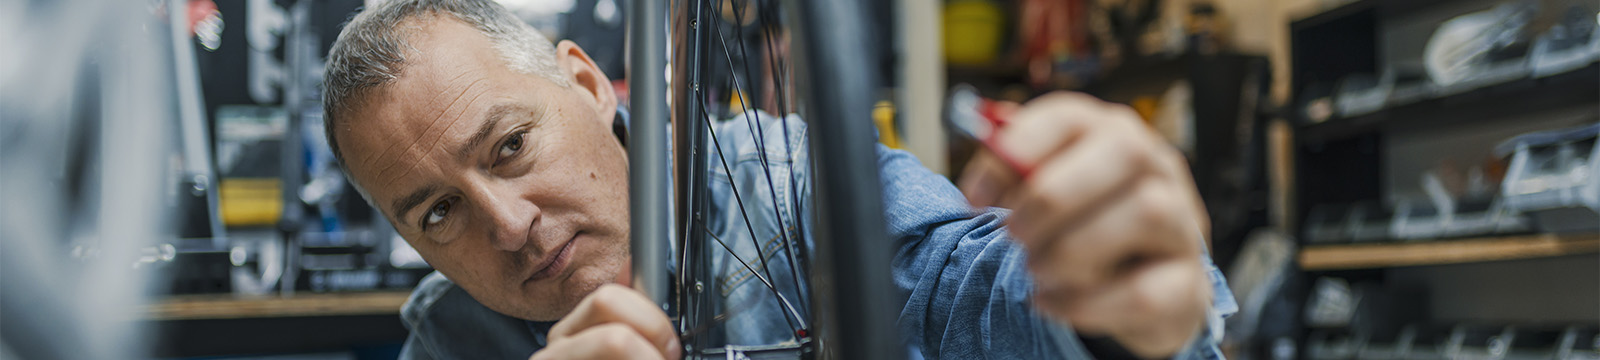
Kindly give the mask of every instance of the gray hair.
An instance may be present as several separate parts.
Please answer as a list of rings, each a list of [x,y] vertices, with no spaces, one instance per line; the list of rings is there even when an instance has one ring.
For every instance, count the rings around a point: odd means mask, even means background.
[[[544,77],[564,87],[568,85],[555,61],[556,52],[552,42],[497,3],[490,0],[388,0],[358,13],[345,26],[331,48],[325,69],[323,99],[326,140],[342,169],[344,158],[335,136],[335,130],[344,123],[347,113],[360,102],[360,96],[395,79],[404,71],[407,52],[416,50],[405,41],[414,26],[404,26],[408,20],[425,16],[449,15],[474,27],[490,39],[502,57],[513,71]]]

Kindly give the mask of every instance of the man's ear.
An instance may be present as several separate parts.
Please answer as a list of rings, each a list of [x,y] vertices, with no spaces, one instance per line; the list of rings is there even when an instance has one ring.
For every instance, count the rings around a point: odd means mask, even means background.
[[[608,77],[601,71],[593,60],[575,43],[569,40],[562,40],[556,46],[556,59],[560,67],[565,71],[571,86],[575,86],[577,90],[591,96],[595,100],[594,104],[597,118],[609,126],[616,111],[618,100]]]

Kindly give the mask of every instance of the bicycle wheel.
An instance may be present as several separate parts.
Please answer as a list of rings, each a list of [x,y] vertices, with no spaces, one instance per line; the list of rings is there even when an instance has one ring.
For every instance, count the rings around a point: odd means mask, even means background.
[[[873,131],[869,117],[875,92],[874,51],[865,41],[868,28],[863,4],[839,1],[679,0],[670,3],[671,79],[670,99],[673,155],[673,232],[678,241],[671,259],[680,265],[671,286],[642,284],[648,294],[676,310],[687,357],[815,358],[887,359],[904,357],[894,320],[900,309],[890,279],[891,244],[886,240]],[[788,341],[766,344],[728,344],[713,331],[740,308],[716,296],[718,270],[713,258],[731,258],[771,294],[767,307],[781,309],[782,319],[763,319],[794,330]],[[661,282],[654,259],[662,258],[643,229],[661,226],[663,214],[638,211],[661,195],[641,191],[639,185],[664,188],[641,173],[633,189],[636,281]],[[760,171],[747,182],[733,181],[734,173],[718,138],[730,136],[720,119],[731,116],[755,140]],[[634,4],[634,78],[659,78],[646,69],[655,68],[645,57],[663,51],[645,43],[660,40],[648,30],[661,28],[649,1]],[[807,121],[804,133],[780,135],[786,148],[797,135],[810,144],[809,162],[793,163],[795,157],[768,158],[764,120],[781,122],[779,130],[790,131],[791,113]],[[735,248],[746,244],[728,244],[708,225],[716,210],[736,212],[755,252],[741,255]],[[635,81],[635,125],[659,122],[654,103],[664,97],[645,88],[654,80]],[[748,219],[758,212],[771,212],[777,229],[760,229]],[[807,184],[782,170],[774,177],[774,166],[784,170],[803,166],[815,173]],[[733,193],[733,205],[718,210],[711,201],[712,192]],[[775,201],[748,206],[744,194]],[[647,158],[646,147],[635,141],[629,151]],[[766,246],[756,240],[762,232],[776,234]],[[805,231],[809,219],[815,219],[814,235]],[[710,179],[720,169],[728,181]],[[810,204],[800,195],[813,188]],[[673,288],[678,295],[667,301],[665,293]],[[641,112],[640,102],[653,103]],[[640,163],[635,169],[656,169]],[[774,120],[759,113],[779,114]]]

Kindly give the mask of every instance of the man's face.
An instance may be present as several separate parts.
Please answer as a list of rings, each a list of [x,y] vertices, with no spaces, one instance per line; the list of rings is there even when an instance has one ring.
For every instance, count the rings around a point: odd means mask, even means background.
[[[585,294],[626,274],[628,259],[628,214],[625,152],[610,130],[617,103],[608,81],[589,58],[569,41],[558,45],[557,61],[570,84],[565,88],[547,79],[511,70],[486,36],[452,17],[424,17],[407,22],[417,27],[408,40],[413,49],[401,77],[366,94],[334,135],[339,138],[351,177],[362,186],[403,237],[434,267],[491,309],[528,320],[553,321],[571,311]]]

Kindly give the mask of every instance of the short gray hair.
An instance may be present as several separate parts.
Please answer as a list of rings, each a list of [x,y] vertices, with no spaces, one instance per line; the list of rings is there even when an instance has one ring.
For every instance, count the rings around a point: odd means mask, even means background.
[[[344,167],[344,158],[335,136],[335,130],[345,122],[347,113],[360,103],[360,96],[399,77],[404,70],[407,51],[416,51],[405,41],[412,27],[405,27],[407,21],[424,16],[449,15],[474,27],[490,39],[502,57],[513,71],[544,77],[564,87],[567,83],[555,61],[555,48],[551,41],[492,0],[388,0],[356,14],[345,26],[331,48],[325,69],[323,99],[326,139],[340,166]]]

